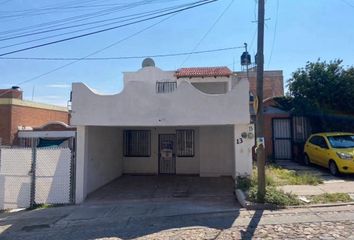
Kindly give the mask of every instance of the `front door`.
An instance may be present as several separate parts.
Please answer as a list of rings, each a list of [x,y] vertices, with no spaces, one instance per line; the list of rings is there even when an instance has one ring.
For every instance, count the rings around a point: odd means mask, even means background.
[[[291,120],[287,118],[282,118],[284,119],[273,119],[272,125],[273,131],[273,147],[274,159],[279,160],[292,159],[292,152],[291,125]]]
[[[174,134],[160,134],[159,137],[159,174],[175,174],[176,172],[176,135]]]

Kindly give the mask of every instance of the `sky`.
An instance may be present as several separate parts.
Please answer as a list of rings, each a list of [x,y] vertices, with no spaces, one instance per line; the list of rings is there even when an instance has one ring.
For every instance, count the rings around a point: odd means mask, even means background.
[[[82,82],[101,93],[110,94],[119,92],[123,89],[122,72],[139,70],[143,59],[131,59],[90,61],[84,60],[74,62],[69,60],[53,61],[24,60],[2,59],[7,57],[72,58],[95,57],[150,56],[154,55],[200,51],[234,47],[240,48],[230,50],[194,55],[154,58],[156,66],[164,70],[175,70],[182,67],[226,66],[235,71],[241,70],[240,61],[244,43],[248,43],[250,55],[255,56],[257,41],[257,0],[220,0],[165,17],[153,19],[89,36],[12,54],[0,56],[0,88],[7,88],[18,84],[24,92],[24,99],[33,101],[66,106],[70,95],[72,82]],[[342,59],[345,66],[354,66],[354,0],[266,0],[265,44],[264,48],[265,62],[265,70],[283,70],[285,84],[295,70],[306,65],[307,61]],[[55,21],[61,26],[47,26],[47,30],[105,20],[150,11],[159,10],[197,1],[198,0],[65,0],[61,1],[47,0],[0,0],[0,54],[104,28],[103,27],[37,41],[30,41],[75,30],[80,30],[95,25],[89,25],[4,40],[17,34],[34,31],[32,26]],[[88,16],[93,16],[85,21],[68,23],[62,21],[69,18],[82,20]]]

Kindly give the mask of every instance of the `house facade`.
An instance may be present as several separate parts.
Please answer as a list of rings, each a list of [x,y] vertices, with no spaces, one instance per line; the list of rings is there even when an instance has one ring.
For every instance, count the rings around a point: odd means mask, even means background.
[[[112,95],[100,95],[82,83],[73,83],[72,90],[72,117],[71,122],[77,129],[76,184],[76,203],[82,202],[88,194],[123,174],[149,174],[153,175],[174,174],[190,174],[207,177],[250,175],[252,170],[252,147],[254,143],[254,126],[250,124],[249,103],[249,84],[247,78],[239,79],[227,67],[199,68],[183,68],[176,71],[164,71],[156,67],[152,59],[145,59],[141,69],[135,72],[124,72],[124,89],[120,93]]]
[[[19,130],[42,126],[50,122],[57,121],[67,124],[69,123],[69,113],[67,108],[53,105],[40,103],[24,100],[20,88],[14,87],[10,89],[0,89],[0,143],[4,145],[20,145],[20,140],[18,134]]]

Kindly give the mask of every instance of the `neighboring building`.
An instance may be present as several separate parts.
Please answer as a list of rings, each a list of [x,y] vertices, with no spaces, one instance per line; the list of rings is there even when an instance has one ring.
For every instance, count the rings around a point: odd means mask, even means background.
[[[74,143],[76,132],[76,128],[59,121],[52,121],[54,122],[49,122],[39,127],[19,127],[18,131],[19,145],[21,146],[28,147],[34,145],[38,147],[69,147],[70,149],[74,149]]]
[[[18,87],[14,87],[11,89],[0,89],[0,134],[1,144],[6,145],[19,145],[18,132],[19,129],[25,129],[28,127],[38,127],[53,121],[59,121],[68,124],[69,120],[69,114],[67,108],[47,104],[39,103],[23,100],[22,92]]]
[[[154,66],[154,62],[150,59],[145,59],[142,68],[136,72],[124,72],[124,88],[121,93],[112,95],[101,95],[90,89],[82,83],[74,83],[72,90],[72,124],[77,127],[76,191],[76,203],[82,202],[89,193],[104,185],[123,174],[193,174],[201,176],[230,176],[234,178],[241,175],[250,175],[252,170],[252,147],[254,143],[254,127],[250,124],[249,103],[249,84],[246,78],[238,78],[227,68],[223,67],[201,68],[183,68],[176,71],[164,71]]]
[[[267,99],[273,97],[285,96],[284,95],[284,94],[283,71],[279,70],[265,70],[264,73],[263,99]],[[250,85],[250,91],[254,97],[256,94],[256,90],[257,76],[256,67],[254,67],[249,69],[248,76],[249,81]],[[240,78],[240,79],[245,78],[247,78],[247,73],[246,71],[242,71],[240,72],[235,72],[236,76]]]
[[[265,147],[267,159],[279,161],[284,160],[289,160],[302,161],[302,156],[304,143],[311,133],[311,128],[309,120],[307,118],[299,116],[294,116],[288,111],[283,110],[273,97],[264,100],[264,125]]]

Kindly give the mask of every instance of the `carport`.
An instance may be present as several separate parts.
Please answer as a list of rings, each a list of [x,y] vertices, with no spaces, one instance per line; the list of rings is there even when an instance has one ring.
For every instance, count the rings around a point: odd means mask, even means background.
[[[154,202],[161,201],[161,203],[170,204],[183,201],[186,204],[191,204],[195,207],[199,206],[223,206],[226,208],[233,208],[238,206],[233,193],[234,189],[233,179],[230,177],[211,177],[185,176],[145,176],[123,175],[108,184],[88,195],[86,203],[97,204],[121,203],[134,201],[147,202]]]
[[[154,196],[160,191],[171,196],[175,195],[184,186],[189,186],[187,193],[203,192],[193,185],[212,185],[213,179],[208,181],[208,177],[214,177],[217,183],[217,178],[226,176],[230,179],[251,174],[252,170],[251,151],[254,141],[254,127],[250,124],[249,109],[249,85],[247,79],[238,79],[231,76],[219,76],[216,80],[214,75],[208,80],[213,81],[224,80],[230,83],[230,88],[227,92],[220,94],[210,94],[199,90],[187,80],[176,80],[172,72],[165,72],[155,67],[149,66],[135,72],[124,74],[124,90],[118,94],[110,95],[100,95],[81,83],[74,83],[72,91],[72,116],[71,123],[77,127],[77,141],[75,197],[77,203],[84,201],[88,195],[117,178],[125,174],[136,175],[154,175],[158,183],[148,178],[145,188],[150,190],[146,194]],[[188,184],[186,178],[178,178],[178,175],[196,175],[203,178]],[[165,87],[174,86],[171,91],[161,92],[159,87],[163,82]],[[135,185],[123,177],[118,181],[127,181],[126,185],[133,189]],[[163,188],[165,175],[176,175],[176,179],[172,177],[165,180],[168,184]],[[110,191],[123,191],[129,188],[119,188],[115,190],[113,186]],[[164,80],[174,77],[173,84]],[[212,191],[218,191],[218,187],[214,187]],[[145,192],[143,187],[140,191]]]

